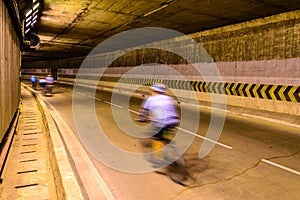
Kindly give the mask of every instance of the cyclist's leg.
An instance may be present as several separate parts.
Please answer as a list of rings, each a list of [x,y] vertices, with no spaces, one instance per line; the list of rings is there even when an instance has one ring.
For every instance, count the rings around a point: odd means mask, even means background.
[[[178,147],[174,141],[170,140],[166,140],[165,157],[171,163],[169,166],[169,168],[167,174],[174,182],[184,185],[183,181],[187,179],[188,176],[188,172],[186,166],[187,166],[186,161],[184,156],[184,152]],[[172,135],[172,133],[174,137],[174,132],[170,133],[172,131],[174,131],[173,127],[168,127],[168,130],[166,130],[170,132],[165,135]]]
[[[149,135],[149,138],[144,139],[140,140],[142,141],[142,147],[146,160],[154,164],[154,167],[157,168],[163,167],[168,165],[169,163],[164,159],[164,155],[163,148],[165,143],[164,142],[161,138],[160,136],[161,134],[161,130],[162,130],[159,124],[153,123],[151,124],[150,125],[149,129],[146,134],[147,135]]]

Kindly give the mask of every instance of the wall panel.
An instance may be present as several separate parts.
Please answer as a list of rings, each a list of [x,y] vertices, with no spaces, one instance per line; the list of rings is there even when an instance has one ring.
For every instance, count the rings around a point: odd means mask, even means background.
[[[18,107],[20,99],[20,83],[19,79],[21,58],[20,47],[20,42],[15,30],[13,26],[5,4],[1,0],[0,5],[0,67],[0,121],[0,140],[1,142],[9,126]]]

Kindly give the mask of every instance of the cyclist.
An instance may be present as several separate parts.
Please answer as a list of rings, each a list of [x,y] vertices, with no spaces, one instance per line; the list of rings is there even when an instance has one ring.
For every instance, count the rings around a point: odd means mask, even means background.
[[[167,89],[164,84],[156,83],[151,88],[151,94],[142,104],[139,115],[136,121],[144,122],[148,121],[150,116],[151,121],[149,130],[146,135],[151,135],[151,140],[158,140],[163,142],[163,144],[169,144],[173,138],[173,129],[179,124],[179,119],[174,102],[174,98],[166,94]],[[142,145],[150,145],[145,143]],[[159,149],[163,147],[161,147],[155,147]],[[152,159],[148,161],[154,162]],[[166,164],[163,161],[162,164]]]
[[[179,119],[178,114],[175,107],[174,100],[171,96],[166,95],[167,88],[164,84],[156,83],[151,88],[151,96],[146,99],[142,104],[141,108],[140,113],[137,120],[142,122],[148,120],[149,115],[151,116],[152,128],[151,132],[155,135],[152,136],[161,138],[163,129],[168,127],[172,127],[176,126],[179,122]]]
[[[45,89],[46,87],[46,93],[52,94],[52,90],[54,82],[54,79],[50,73],[45,79],[46,80],[46,84]]]
[[[149,115],[151,120],[149,132],[146,134],[151,135],[150,141],[145,139],[142,144],[144,149],[151,147],[150,148],[150,157],[147,153],[145,155],[148,161],[154,164],[154,167],[159,167],[168,166],[168,170],[167,175],[175,182],[184,185],[182,181],[186,180],[188,174],[186,168],[186,162],[183,156],[181,150],[177,146],[172,140],[174,136],[174,129],[180,122],[178,114],[176,110],[174,98],[166,94],[167,88],[164,84],[156,83],[151,88],[151,95],[143,102],[141,107],[140,112],[136,120],[141,122],[145,122],[149,121]],[[162,157],[157,158],[157,154]],[[163,146],[166,149],[162,150]],[[151,152],[154,150],[156,152]]]
[[[35,91],[36,89],[37,83],[37,79],[35,75],[32,75],[30,79],[30,80],[32,84],[32,87]]]

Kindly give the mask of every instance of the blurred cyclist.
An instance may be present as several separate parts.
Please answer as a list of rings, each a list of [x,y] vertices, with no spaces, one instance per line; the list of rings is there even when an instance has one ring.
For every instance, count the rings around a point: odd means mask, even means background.
[[[173,181],[182,185],[186,185],[185,180],[188,180],[189,174],[187,168],[186,161],[184,157],[183,152],[175,142],[173,139],[175,133],[174,129],[180,122],[178,113],[177,112],[174,98],[166,94],[167,88],[164,84],[156,83],[151,88],[151,94],[142,104],[140,112],[138,116],[137,121],[144,122],[151,121],[150,125],[150,129],[147,133],[151,138],[142,141],[142,148],[146,151],[144,155],[148,161],[154,164],[153,167],[158,168],[162,167],[167,166],[167,170],[166,173]]]
[[[32,75],[30,79],[30,80],[32,84],[32,87],[35,91],[37,84],[37,79],[35,75]]]
[[[50,73],[45,79],[46,81],[46,93],[51,94],[52,94],[52,90],[54,82],[54,79]]]
[[[143,147],[150,147],[155,153],[151,156],[146,159],[155,164],[154,167],[161,167],[173,163],[173,161],[177,162],[181,161],[180,165],[185,165],[185,161],[182,155],[179,159],[181,160],[174,160],[170,157],[167,158],[166,155],[170,155],[175,157],[180,154],[178,149],[175,144],[172,140],[174,136],[174,128],[178,125],[179,121],[178,114],[176,110],[174,98],[166,94],[167,89],[165,85],[157,83],[151,87],[151,96],[146,99],[142,104],[139,116],[138,115],[137,121],[144,122],[151,121],[149,129],[146,134],[151,137],[150,140],[145,140],[141,143]],[[169,148],[166,148],[163,152],[162,149],[167,143]]]
[[[150,119],[153,125],[152,129],[152,133],[153,137],[163,138],[162,137],[162,130],[165,128],[171,127],[175,127],[179,123],[179,119],[174,102],[175,101],[173,97],[166,95],[167,88],[164,84],[156,83],[151,88],[151,96],[146,99],[142,104],[139,116],[138,116],[137,120],[141,122],[148,121],[150,115]]]

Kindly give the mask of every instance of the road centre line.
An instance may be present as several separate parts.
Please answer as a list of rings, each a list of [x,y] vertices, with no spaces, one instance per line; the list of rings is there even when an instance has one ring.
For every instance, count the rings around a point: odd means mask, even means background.
[[[295,174],[300,175],[300,172],[284,166],[270,161],[265,159],[261,159],[261,161],[262,161],[269,164],[277,167],[290,172]]]
[[[123,108],[123,106],[118,105],[107,101],[103,101],[104,103],[109,104],[111,105],[119,108]]]
[[[104,102],[104,103],[109,104],[116,107],[121,108],[123,108],[123,106],[118,105],[107,101],[103,101]],[[91,96],[88,95],[88,97],[96,100],[101,101],[103,100],[100,99],[92,96]],[[84,94],[80,93],[83,95],[86,95]]]
[[[103,101],[100,99],[92,96],[88,96],[88,97],[98,101]]]
[[[129,109],[128,110],[128,111],[136,114],[139,114],[139,112]]]
[[[77,94],[84,96],[86,96],[86,94],[82,93],[76,91]]]
[[[230,146],[219,142],[213,140],[200,135],[194,133],[190,131],[183,129],[179,127],[178,128],[178,129],[190,134],[200,138],[204,140],[207,140],[208,141],[216,144],[231,150],[234,148]]]

